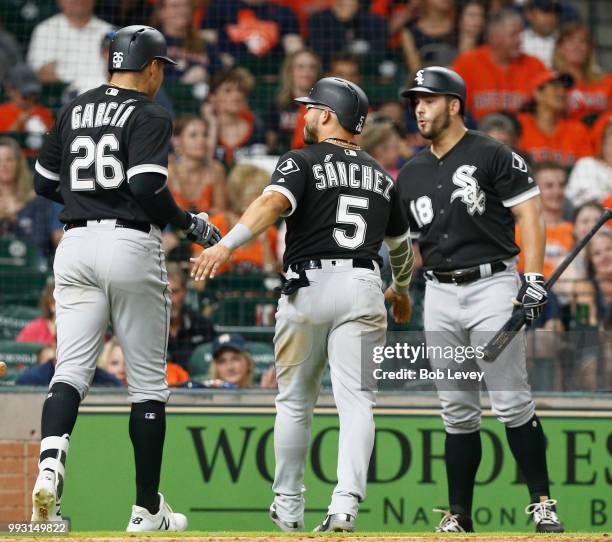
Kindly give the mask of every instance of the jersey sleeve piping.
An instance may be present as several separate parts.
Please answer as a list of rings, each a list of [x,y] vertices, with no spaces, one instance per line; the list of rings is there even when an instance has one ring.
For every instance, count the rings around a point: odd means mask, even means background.
[[[60,181],[60,177],[59,173],[55,173],[47,169],[43,166],[37,161],[35,165],[35,170],[42,176],[49,180],[58,182]]]
[[[130,168],[127,172],[127,176],[128,182],[133,176],[144,173],[158,173],[164,175],[166,178],[168,175],[168,168],[155,164],[140,164]]]
[[[540,194],[539,186],[535,186],[523,192],[508,199],[502,201],[503,207],[512,207],[524,202]]]
[[[275,191],[280,193],[284,195],[289,201],[291,205],[291,209],[281,214],[282,217],[287,217],[292,215],[295,211],[297,207],[297,202],[292,192],[286,188],[281,186],[272,184],[266,187],[263,192]]]

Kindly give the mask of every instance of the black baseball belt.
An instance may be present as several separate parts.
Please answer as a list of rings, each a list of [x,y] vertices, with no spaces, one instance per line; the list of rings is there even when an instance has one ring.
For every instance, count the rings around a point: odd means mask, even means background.
[[[115,219],[115,228],[125,228],[132,229],[146,233],[149,233],[151,229],[151,224],[144,222],[135,221],[120,219]],[[87,227],[88,220],[76,220],[68,222],[64,225],[64,232],[74,228]],[[107,219],[97,219],[98,221]],[[113,220],[112,218],[107,220]]]
[[[281,283],[282,281],[281,293],[290,296],[299,289],[311,285],[305,272],[308,270],[322,269],[322,263],[321,259],[311,259],[290,264],[285,270],[285,273],[289,268],[299,276],[288,279],[281,275]],[[352,261],[352,268],[363,268],[375,270],[374,262],[370,259],[354,258]],[[332,266],[335,265],[336,260],[329,260]]]
[[[454,271],[436,271],[434,270],[428,271],[425,273],[436,278],[441,283],[466,284],[492,275],[498,272],[506,270],[507,266],[501,261],[497,261],[481,266],[475,266],[470,268]],[[490,266],[490,272],[483,273],[483,267],[487,267]]]

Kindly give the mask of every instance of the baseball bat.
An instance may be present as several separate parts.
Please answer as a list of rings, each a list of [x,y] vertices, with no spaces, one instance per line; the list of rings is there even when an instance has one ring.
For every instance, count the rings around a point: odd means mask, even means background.
[[[516,332],[520,331],[525,322],[524,313],[522,307],[515,307],[510,317],[502,327],[488,343],[485,347],[483,353],[483,359],[488,362],[492,362],[496,359],[512,340]],[[612,209],[606,208],[595,225],[574,247],[568,254],[545,283],[546,290],[550,290],[562,274],[580,252],[597,232],[612,216]]]

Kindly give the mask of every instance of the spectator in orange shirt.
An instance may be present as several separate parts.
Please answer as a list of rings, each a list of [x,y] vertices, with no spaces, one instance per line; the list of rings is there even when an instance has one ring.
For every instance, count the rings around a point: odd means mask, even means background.
[[[213,157],[216,137],[204,119],[195,115],[185,115],[175,120],[173,143],[175,153],[170,157],[169,166],[169,186],[178,205],[194,213],[202,212],[215,213],[225,209],[225,171],[222,164]]]
[[[566,167],[572,166],[578,159],[593,153],[588,130],[581,122],[573,119],[564,118],[567,108],[567,88],[571,86],[573,82],[570,76],[557,74],[552,72],[544,72],[535,77],[535,113],[520,113],[519,118],[522,128],[522,136],[520,142],[520,147],[529,154],[533,162],[550,161],[555,161]]]
[[[203,115],[217,135],[216,157],[227,167],[231,167],[236,161],[237,156],[246,156],[266,154],[264,126],[248,107],[248,97],[254,86],[255,80],[253,76],[246,68],[236,67],[216,75],[211,86],[209,100],[204,106]]]
[[[227,184],[228,204],[228,209],[211,217],[209,221],[220,229],[222,236],[227,234],[237,223],[241,215],[252,202],[262,193],[264,188],[268,185],[270,176],[265,170],[249,164],[241,164],[234,167],[229,175]],[[276,240],[276,228],[272,226],[257,238],[235,250],[229,263],[221,267],[219,272],[223,273],[230,269],[236,271],[247,270],[273,271],[280,268],[275,254]]]
[[[524,25],[521,18],[514,10],[502,10],[493,16],[487,25],[487,44],[473,50],[460,54],[452,66],[465,80],[467,88],[467,108],[477,120],[489,113],[500,111],[517,112],[531,97],[533,86],[532,80],[535,75],[546,70],[545,66],[539,59],[521,52],[521,33]]]
[[[598,66],[594,42],[589,27],[582,23],[575,22],[562,26],[556,45],[554,55],[554,68],[561,73],[570,73],[574,79],[574,84],[569,93],[569,103],[570,117],[578,119],[599,114],[612,108],[612,74],[602,73]]]
[[[53,122],[53,116],[50,110],[38,103],[38,98],[42,89],[41,83],[28,65],[20,64],[9,69],[5,85],[5,92],[10,100],[0,105],[0,132],[30,132],[42,134],[50,128]]]
[[[573,236],[573,223],[562,219],[562,211],[565,200],[565,188],[567,180],[566,172],[560,164],[552,162],[542,162],[534,166],[533,175],[540,190],[542,215],[546,228],[546,246],[543,275],[548,278],[554,270],[571,249],[574,243]],[[516,226],[516,242],[521,246],[520,229]],[[523,267],[522,250],[519,257],[519,270]]]

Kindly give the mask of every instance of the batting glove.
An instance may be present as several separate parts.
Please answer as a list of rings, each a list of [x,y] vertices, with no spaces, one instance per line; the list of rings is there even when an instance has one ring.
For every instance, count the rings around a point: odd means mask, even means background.
[[[221,238],[221,234],[217,227],[208,222],[208,214],[203,212],[196,215],[190,213],[192,218],[192,223],[186,231],[186,237],[193,242],[196,243],[205,248],[212,246],[218,243]]]
[[[526,321],[530,322],[539,318],[548,299],[548,294],[544,286],[544,278],[542,274],[538,273],[525,273],[522,279],[522,284],[517,296],[513,301],[515,305],[523,307]]]

